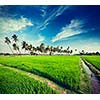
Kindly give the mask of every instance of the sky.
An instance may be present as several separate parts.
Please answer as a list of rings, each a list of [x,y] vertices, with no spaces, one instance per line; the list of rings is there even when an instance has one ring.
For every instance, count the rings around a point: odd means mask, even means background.
[[[9,6],[5,5],[7,6],[0,6],[0,52],[11,52],[8,46],[4,43],[4,39],[6,36],[10,38],[11,40],[11,36],[15,33],[18,37],[18,45],[21,46],[22,41],[27,41],[27,43],[31,44],[36,47],[37,45],[38,47],[41,43],[45,43],[46,47],[47,45],[58,46],[63,46],[63,48],[67,48],[69,45],[71,50],[72,49],[74,50],[77,48],[78,51],[84,50],[87,52],[94,52],[99,51],[100,53],[100,6],[94,5],[96,6],[89,6],[83,5],[85,6],[75,5],[65,5],[67,6],[61,5],[44,5],[46,6],[40,5],[33,5],[35,6],[29,5],[25,5],[27,6],[21,5],[19,6],[15,5]]]

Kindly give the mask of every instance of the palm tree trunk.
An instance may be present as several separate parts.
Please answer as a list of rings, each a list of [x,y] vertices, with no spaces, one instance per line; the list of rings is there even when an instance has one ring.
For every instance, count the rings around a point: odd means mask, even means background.
[[[12,49],[8,43],[8,45],[12,53],[13,55],[14,53]]]

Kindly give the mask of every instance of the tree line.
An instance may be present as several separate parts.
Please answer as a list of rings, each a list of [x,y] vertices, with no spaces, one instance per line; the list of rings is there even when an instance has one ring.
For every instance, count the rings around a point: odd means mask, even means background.
[[[69,46],[65,49],[64,50],[62,46],[52,47],[54,46],[48,46],[50,45],[46,46],[45,45],[44,43],[39,44],[41,45],[36,47],[35,47],[31,44],[27,43],[26,41],[22,41],[21,46],[21,50],[19,47],[17,43],[18,41],[18,37],[15,33],[11,38],[11,40],[9,37],[5,37],[5,42],[8,46],[12,53],[13,54],[15,54],[14,51],[16,51],[16,54],[23,54],[21,52],[22,48],[23,49],[26,51],[28,51],[28,54],[35,55],[43,55],[41,54],[45,55],[49,54],[48,55],[60,54],[64,54],[69,55],[73,53],[73,49],[72,51]],[[13,41],[11,41],[12,38]],[[27,52],[23,53],[26,54],[26,53]],[[12,42],[12,46],[11,44]]]
[[[77,52],[76,51],[78,52],[78,50],[76,49],[74,50],[70,49],[69,45],[65,50],[62,46],[56,46],[56,47],[48,45],[49,46],[45,46],[45,45],[46,44],[42,43],[38,46],[36,47],[31,44],[27,43],[26,41],[22,41],[21,43],[21,47],[19,47],[17,43],[20,41],[18,41],[18,37],[15,33],[13,36],[12,34],[11,40],[9,37],[5,37],[5,42],[8,46],[12,53],[13,54],[22,55],[23,54],[24,55],[25,54],[35,55],[70,55],[74,52],[73,51]],[[78,56],[79,55],[100,55],[100,53],[98,52],[91,52],[93,53],[86,52],[83,50],[81,51],[79,51]],[[24,54],[23,53],[22,52],[23,49],[25,51]],[[16,51],[16,53],[13,52]],[[12,40],[14,41],[11,41]]]

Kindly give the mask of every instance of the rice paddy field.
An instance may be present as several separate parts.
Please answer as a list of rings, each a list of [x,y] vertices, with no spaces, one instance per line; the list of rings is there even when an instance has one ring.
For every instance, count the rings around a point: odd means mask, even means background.
[[[30,78],[22,73],[18,72],[14,71],[16,70],[11,70],[4,67],[5,66],[0,66],[0,94],[6,94],[4,93],[9,94],[35,94],[39,93],[37,94],[42,93],[58,93],[47,86],[47,85],[35,80],[31,78]]]
[[[91,93],[90,85],[89,80],[87,74],[84,69],[85,68],[82,68],[80,61],[80,56],[0,56],[0,93],[31,93],[29,94],[36,93],[41,93],[39,94],[47,93],[51,94],[60,93],[56,91],[56,88],[54,91],[54,88],[50,87],[44,82],[39,81],[39,79],[37,80],[34,79],[25,75],[21,72],[22,71],[24,71],[26,73],[30,73],[34,75],[39,75],[37,76],[42,77],[45,79],[49,80],[53,82],[65,90],[69,90],[70,92],[68,93]],[[19,71],[16,71],[16,69],[19,70],[21,70]],[[12,69],[13,67],[13,71]],[[62,93],[64,93],[63,91]]]
[[[85,56],[84,58],[90,63],[94,65],[99,71],[100,69],[100,56]]]

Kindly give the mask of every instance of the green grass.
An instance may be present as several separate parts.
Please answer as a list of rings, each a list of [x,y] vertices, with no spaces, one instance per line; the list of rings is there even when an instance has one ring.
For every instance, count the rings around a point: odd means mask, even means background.
[[[73,90],[77,92],[80,91],[81,74],[79,63],[79,61],[80,57],[78,56],[20,56],[22,57],[18,56],[0,56],[0,63],[6,65],[20,69],[26,71],[37,74],[41,76],[45,77],[53,81],[58,84],[71,90]]]
[[[56,92],[47,86],[47,85],[35,80],[34,79],[27,76],[22,73],[18,72],[17,72],[13,70],[8,69],[3,66],[0,66],[0,94],[35,94],[39,93],[37,94],[42,93],[42,94],[45,93],[56,93]]]
[[[100,56],[84,56],[84,57],[89,63],[93,64],[96,68],[100,70]]]

